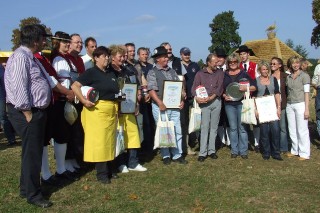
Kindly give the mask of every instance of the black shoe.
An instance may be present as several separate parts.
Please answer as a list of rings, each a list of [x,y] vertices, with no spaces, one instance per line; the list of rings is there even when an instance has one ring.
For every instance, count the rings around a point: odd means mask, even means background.
[[[17,142],[15,141],[11,142],[9,142],[6,144],[9,148],[10,147],[17,145]]]
[[[199,162],[204,162],[205,161],[205,157],[203,156],[199,156],[198,159]]]
[[[53,203],[49,201],[42,198],[42,199],[34,201],[28,201],[28,203],[29,203],[36,206],[43,208],[47,208],[53,205]]]
[[[171,160],[168,156],[168,158],[163,158],[163,164],[166,165],[170,165],[171,164]]]
[[[217,153],[213,153],[208,156],[213,159],[217,159],[219,157],[215,154]]]
[[[241,155],[241,158],[244,159],[248,159],[248,155]]]
[[[231,158],[237,158],[237,154],[231,154]]]
[[[279,161],[283,161],[284,160],[280,157],[282,156],[272,156],[272,158]]]
[[[180,156],[182,157],[180,157],[172,161],[175,162],[176,162],[180,164],[188,164],[188,161],[185,160],[184,157]]]
[[[118,179],[120,177],[116,174],[118,173],[112,173],[111,175],[111,179]]]
[[[106,179],[98,179],[99,182],[103,184],[110,184],[111,182],[109,178],[104,178]]]
[[[60,187],[63,185],[59,180],[60,179],[56,178],[53,174],[49,179],[45,180],[41,177],[41,183],[45,185],[49,185],[53,186]]]
[[[255,146],[254,149],[255,152],[258,153],[260,152],[260,147],[259,146]]]
[[[66,179],[72,181],[78,181],[79,179],[80,178],[71,172],[67,170],[66,171],[61,174],[60,174],[56,172],[55,175],[57,178],[61,178]]]
[[[270,158],[270,156],[262,156],[264,160],[269,160]]]

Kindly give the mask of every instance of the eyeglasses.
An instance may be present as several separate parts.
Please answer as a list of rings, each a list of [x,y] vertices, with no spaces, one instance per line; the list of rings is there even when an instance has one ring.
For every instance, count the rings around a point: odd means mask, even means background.
[[[237,61],[232,61],[228,62],[228,64],[237,64],[239,62]]]
[[[185,53],[187,54],[182,54],[185,56],[190,56],[190,53]]]
[[[78,44],[83,44],[83,42],[79,41],[75,42],[71,42],[73,43]]]
[[[167,51],[172,51],[172,48],[168,48],[170,49],[167,49]]]

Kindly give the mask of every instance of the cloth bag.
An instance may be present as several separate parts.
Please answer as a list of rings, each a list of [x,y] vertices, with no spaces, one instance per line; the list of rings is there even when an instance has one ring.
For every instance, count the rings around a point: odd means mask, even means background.
[[[247,91],[245,92],[245,96],[243,100],[242,101],[243,104],[241,114],[241,122],[247,124],[251,124],[255,125],[257,124],[257,120],[255,114],[255,104],[254,99],[250,98],[249,84],[247,87]]]
[[[159,110],[159,115],[157,124],[154,142],[154,149],[159,148],[163,148],[176,147],[176,140],[175,136],[174,121],[169,121],[166,111],[165,114],[165,119],[167,120],[163,121],[161,119],[161,115]]]
[[[195,98],[194,97],[193,106],[195,107],[191,108],[189,124],[188,131],[189,134],[193,132],[200,131],[201,127],[201,108],[200,108],[198,103],[197,103]]]
[[[73,104],[67,101],[65,104],[64,111],[64,116],[67,122],[71,125],[73,125],[73,124],[76,120],[78,116],[77,110],[76,109],[73,105]]]
[[[119,124],[119,121],[118,124],[116,136],[116,144],[115,157],[119,156],[119,155],[125,151],[124,139],[123,126]]]

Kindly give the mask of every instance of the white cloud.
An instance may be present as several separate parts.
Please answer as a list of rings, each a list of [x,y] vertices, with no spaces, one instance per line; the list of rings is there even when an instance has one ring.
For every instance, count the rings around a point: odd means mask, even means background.
[[[146,15],[142,15],[135,18],[131,21],[132,24],[136,24],[145,23],[153,22],[156,18],[156,17],[151,15],[145,14]]]

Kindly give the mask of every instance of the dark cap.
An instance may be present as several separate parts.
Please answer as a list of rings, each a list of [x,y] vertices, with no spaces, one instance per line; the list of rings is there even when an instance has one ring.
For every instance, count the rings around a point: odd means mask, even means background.
[[[167,55],[168,54],[166,49],[164,48],[166,47],[160,46],[156,48],[155,48],[153,52],[152,58],[153,58],[163,55]]]
[[[180,55],[181,53],[184,54],[190,54],[191,52],[189,48],[188,47],[184,47],[180,49]]]
[[[227,55],[224,49],[222,48],[217,47],[217,49],[216,47],[214,51],[215,53],[218,57],[225,57],[223,58],[227,57]]]
[[[57,31],[53,37],[51,38],[54,39],[67,41],[71,41],[71,39],[70,35],[66,33],[61,31]]]
[[[245,52],[249,53],[252,57],[253,56],[255,55],[253,51],[251,51],[253,50],[249,48],[245,45],[241,45],[236,52],[238,53]]]

